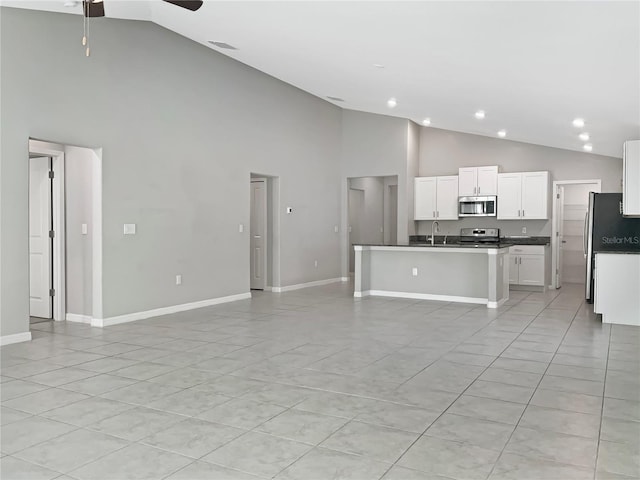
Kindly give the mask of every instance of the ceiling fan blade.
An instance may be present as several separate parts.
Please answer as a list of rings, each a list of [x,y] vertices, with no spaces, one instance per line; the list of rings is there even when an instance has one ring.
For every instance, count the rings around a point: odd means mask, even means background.
[[[83,0],[83,8],[84,16],[88,18],[101,17],[105,16],[104,6],[104,2],[95,2],[88,0]]]
[[[194,11],[198,10],[202,6],[204,2],[197,0],[164,0],[164,1],[189,10]]]

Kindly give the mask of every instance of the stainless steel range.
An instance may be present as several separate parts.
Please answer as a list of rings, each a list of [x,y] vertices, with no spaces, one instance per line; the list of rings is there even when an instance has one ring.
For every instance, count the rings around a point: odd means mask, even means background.
[[[487,244],[496,244],[500,242],[500,230],[497,228],[461,228],[459,239],[460,244],[474,244],[478,245]]]

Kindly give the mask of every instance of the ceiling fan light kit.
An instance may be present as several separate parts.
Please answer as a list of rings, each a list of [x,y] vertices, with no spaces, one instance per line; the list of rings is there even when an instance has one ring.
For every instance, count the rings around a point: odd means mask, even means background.
[[[85,48],[85,54],[88,58],[90,55],[89,38],[89,18],[101,17],[105,17],[104,0],[83,0],[83,27],[84,31],[82,40],[82,44]],[[165,2],[192,11],[196,11],[201,8],[204,2],[200,0],[162,0]],[[65,2],[65,5],[73,3],[71,2]]]

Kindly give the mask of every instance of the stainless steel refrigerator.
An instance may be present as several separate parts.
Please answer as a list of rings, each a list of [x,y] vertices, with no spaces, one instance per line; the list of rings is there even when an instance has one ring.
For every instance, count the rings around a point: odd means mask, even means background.
[[[622,193],[598,193],[590,192],[589,197],[589,207],[585,221],[584,250],[586,258],[586,272],[585,291],[587,301],[592,304],[594,297],[594,276],[595,254],[599,252],[640,252],[640,218],[622,217]]]

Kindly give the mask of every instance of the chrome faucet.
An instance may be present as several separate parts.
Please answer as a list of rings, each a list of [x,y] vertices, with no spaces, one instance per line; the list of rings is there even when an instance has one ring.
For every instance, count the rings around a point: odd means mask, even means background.
[[[435,243],[435,233],[438,233],[439,231],[439,225],[438,221],[434,221],[432,224],[431,244],[433,246]]]

